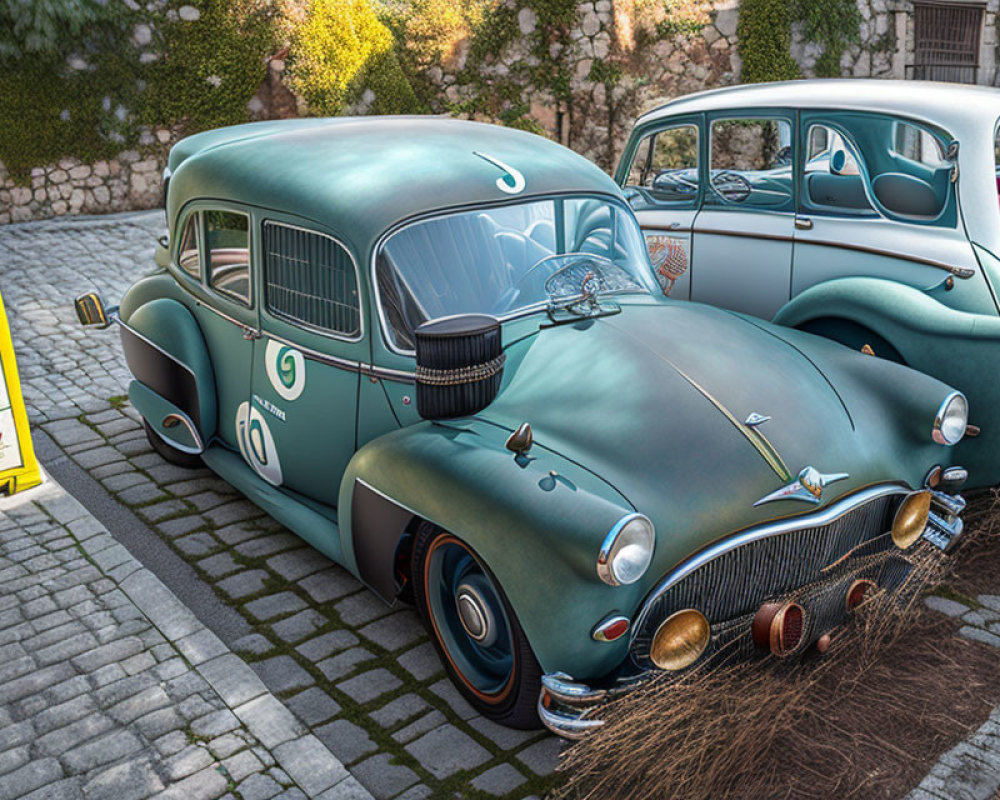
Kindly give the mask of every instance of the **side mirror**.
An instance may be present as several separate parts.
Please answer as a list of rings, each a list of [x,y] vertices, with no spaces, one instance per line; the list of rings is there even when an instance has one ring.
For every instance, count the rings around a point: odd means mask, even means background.
[[[95,292],[90,292],[76,298],[74,305],[80,324],[86,327],[94,326],[102,329],[107,328],[111,323],[111,317],[116,312],[117,308],[106,309],[100,296]]]

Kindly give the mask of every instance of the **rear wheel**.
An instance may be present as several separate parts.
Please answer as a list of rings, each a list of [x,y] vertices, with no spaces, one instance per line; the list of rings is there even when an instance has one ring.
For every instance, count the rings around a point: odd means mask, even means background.
[[[203,465],[200,455],[187,453],[176,448],[166,442],[153,428],[147,420],[143,417],[143,424],[148,441],[155,451],[168,462],[177,466],[193,469]]]
[[[451,534],[424,522],[418,532],[411,564],[415,601],[449,674],[466,699],[487,718],[510,727],[528,729],[540,727],[536,705],[541,686],[542,671],[503,591],[490,571],[467,545]]]

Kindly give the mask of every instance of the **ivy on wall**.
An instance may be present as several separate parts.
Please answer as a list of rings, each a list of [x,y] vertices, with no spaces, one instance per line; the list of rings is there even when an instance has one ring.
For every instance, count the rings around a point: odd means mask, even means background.
[[[385,114],[415,112],[420,110],[416,96],[399,63],[394,36],[366,0],[312,0],[302,21],[292,29],[289,86],[305,99],[312,113],[334,115],[342,113],[346,107],[361,102],[369,113]],[[372,92],[367,103],[365,92]]]
[[[801,22],[804,39],[821,45],[823,50],[815,65],[816,74],[820,77],[840,77],[840,60],[846,48],[859,40],[861,17],[855,0],[741,0],[737,32],[740,54],[743,59],[742,80],[747,83],[795,79],[803,76],[801,70],[791,56],[792,24]]]

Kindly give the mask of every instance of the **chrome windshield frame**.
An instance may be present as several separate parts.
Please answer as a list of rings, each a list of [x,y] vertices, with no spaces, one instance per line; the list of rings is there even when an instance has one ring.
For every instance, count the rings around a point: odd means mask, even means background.
[[[582,199],[594,199],[603,201],[631,217],[643,243],[642,231],[631,209],[623,199],[615,195],[598,192],[569,192],[532,195],[521,195],[503,200],[448,207],[404,219],[382,233],[374,245],[369,258],[369,276],[384,347],[394,354],[410,357],[415,356],[415,350],[397,347],[385,314],[378,277],[378,259],[386,242],[394,235],[402,230],[425,221],[450,215],[551,200]],[[549,301],[543,300],[497,318],[502,323],[547,311]],[[650,286],[655,285],[655,277],[649,264],[647,252],[644,248],[638,256],[644,260]],[[628,293],[654,295],[652,291],[641,288]]]

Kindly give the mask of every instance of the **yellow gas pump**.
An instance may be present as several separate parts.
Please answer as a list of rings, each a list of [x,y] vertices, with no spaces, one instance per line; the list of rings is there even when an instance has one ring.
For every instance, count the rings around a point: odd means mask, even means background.
[[[27,415],[22,395],[10,330],[2,299],[0,295],[0,491],[10,495],[42,483],[42,477],[33,448]]]

